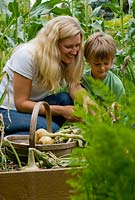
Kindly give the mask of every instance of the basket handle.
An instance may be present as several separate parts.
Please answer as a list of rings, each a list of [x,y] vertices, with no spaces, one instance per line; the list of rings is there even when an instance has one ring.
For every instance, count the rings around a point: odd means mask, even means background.
[[[45,113],[47,125],[47,130],[48,132],[52,132],[52,117],[49,104],[48,103],[44,101],[39,101],[41,102],[37,102],[34,107],[33,110],[31,118],[30,127],[30,129],[29,144],[31,148],[35,148],[35,134],[37,123],[37,119],[39,111],[39,110],[42,104],[45,108]]]

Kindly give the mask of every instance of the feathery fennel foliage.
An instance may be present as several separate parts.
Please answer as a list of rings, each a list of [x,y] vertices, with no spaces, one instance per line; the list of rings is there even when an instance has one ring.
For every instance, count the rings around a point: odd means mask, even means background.
[[[100,112],[96,116],[92,116],[83,112],[85,111],[76,105],[76,114],[81,117],[83,116],[83,123],[79,123],[75,124],[81,129],[82,134],[86,140],[87,144],[85,148],[78,148],[73,151],[72,156],[72,161],[75,166],[79,163],[82,168],[80,170],[75,168],[74,173],[77,174],[76,178],[69,182],[74,189],[75,194],[72,196],[72,200],[134,200],[135,198],[135,128],[135,109],[134,104],[135,100],[135,96],[133,92],[135,88],[135,86],[127,83],[127,91],[126,96],[122,98],[120,104],[120,108],[117,113],[112,111],[115,116],[117,115],[118,117],[115,123],[112,123],[110,115],[107,108],[111,102],[104,104],[100,103],[100,97],[98,100],[98,104],[101,108]],[[101,96],[104,95],[104,88],[102,88]],[[106,97],[103,96],[105,102]],[[95,89],[98,91],[98,88]]]

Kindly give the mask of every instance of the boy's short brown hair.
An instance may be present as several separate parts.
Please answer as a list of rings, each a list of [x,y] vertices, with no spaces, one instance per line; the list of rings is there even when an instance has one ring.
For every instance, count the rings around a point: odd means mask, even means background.
[[[87,62],[88,62],[92,59],[91,58],[101,59],[108,58],[106,59],[110,58],[114,59],[116,52],[116,44],[114,40],[111,35],[108,34],[103,32],[96,32],[89,36],[88,38],[86,42],[85,41],[84,50],[84,55]]]

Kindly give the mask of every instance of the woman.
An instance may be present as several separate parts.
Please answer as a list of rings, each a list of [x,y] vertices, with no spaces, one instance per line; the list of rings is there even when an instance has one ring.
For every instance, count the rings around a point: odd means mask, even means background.
[[[43,26],[35,38],[24,44],[19,45],[13,52],[10,58],[5,65],[4,70],[8,75],[9,79],[9,84],[7,76],[5,76],[0,85],[0,96],[8,84],[9,99],[7,94],[5,99],[1,106],[0,111],[3,115],[5,126],[5,135],[12,134],[29,134],[30,121],[33,108],[36,102],[41,101],[47,101],[50,105],[51,112],[53,117],[52,130],[54,133],[58,130],[65,120],[74,121],[77,119],[73,114],[73,101],[78,92],[83,90],[80,85],[80,81],[83,70],[83,33],[78,21],[74,18],[69,16],[60,16],[51,20]],[[39,113],[37,125],[37,128],[46,128],[45,118],[44,120],[45,112],[45,108],[41,106]],[[61,85],[64,81],[67,83],[69,93],[59,93],[53,94]],[[9,123],[8,110],[8,98],[9,100],[9,106],[10,110],[11,124]]]

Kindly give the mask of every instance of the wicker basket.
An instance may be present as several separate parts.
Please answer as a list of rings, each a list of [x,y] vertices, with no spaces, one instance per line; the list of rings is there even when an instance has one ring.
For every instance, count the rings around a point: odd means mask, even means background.
[[[5,142],[5,149],[7,154],[11,159],[15,160],[15,156],[8,141],[12,144],[16,151],[21,161],[26,161],[28,156],[28,151],[29,147],[38,149],[38,150],[46,152],[49,151],[53,152],[57,157],[62,156],[68,154],[70,154],[73,148],[77,146],[77,144],[75,141],[73,142],[64,143],[54,144],[45,145],[41,144],[35,144],[35,134],[37,122],[37,119],[40,107],[43,106],[45,107],[46,112],[47,130],[49,132],[53,131],[52,130],[52,118],[49,104],[46,102],[43,101],[36,103],[33,110],[30,125],[30,134],[28,135],[10,135],[5,137],[4,140],[8,142]]]

